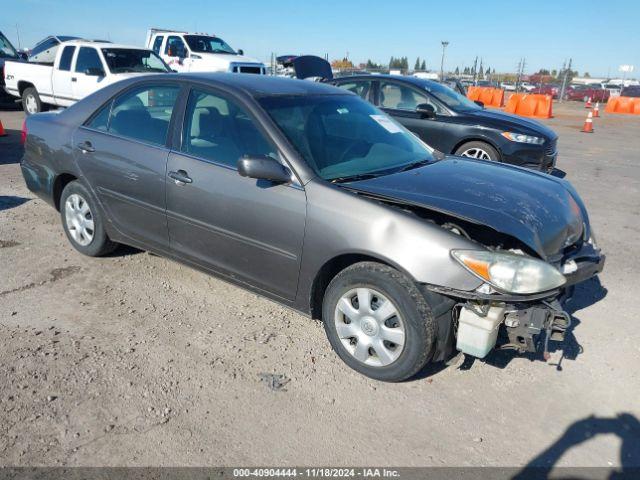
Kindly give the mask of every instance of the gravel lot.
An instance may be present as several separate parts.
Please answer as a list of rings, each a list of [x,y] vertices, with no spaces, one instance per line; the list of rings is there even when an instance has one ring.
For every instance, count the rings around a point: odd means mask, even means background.
[[[348,369],[331,351],[320,324],[241,289],[168,260],[124,247],[108,258],[94,259],[80,256],[65,239],[58,214],[26,189],[19,169],[21,112],[0,111],[8,136],[0,139],[0,454],[0,465],[167,466],[205,465],[500,466],[548,465],[601,466],[617,469],[640,465],[640,330],[638,326],[640,267],[638,240],[640,220],[640,116],[607,116],[594,120],[595,134],[579,133],[586,113],[580,104],[554,106],[556,117],[546,122],[560,134],[559,176],[565,174],[585,199],[599,241],[608,258],[602,278],[583,284],[569,307],[575,324],[563,347],[553,351],[550,363],[511,352],[494,352],[485,361],[457,359],[450,365],[431,365],[417,379],[401,384],[384,384],[367,379]]]

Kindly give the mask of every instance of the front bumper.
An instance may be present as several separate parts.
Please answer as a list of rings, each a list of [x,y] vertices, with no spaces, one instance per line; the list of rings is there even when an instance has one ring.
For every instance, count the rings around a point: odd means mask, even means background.
[[[548,145],[532,145],[513,142],[503,146],[502,151],[502,160],[507,163],[544,172],[551,172],[555,167],[557,160],[558,153],[555,144],[555,140]]]
[[[483,322],[491,310],[497,308],[504,312],[502,320],[497,326],[501,334],[495,346],[501,349],[514,349],[521,353],[543,351],[544,359],[548,359],[548,341],[563,341],[565,333],[570,326],[571,317],[562,306],[563,301],[569,297],[575,285],[596,276],[603,270],[606,258],[601,252],[586,243],[579,251],[564,259],[563,264],[571,263],[571,273],[564,274],[567,281],[563,287],[550,291],[527,295],[519,295],[500,293],[487,294],[474,291],[462,291],[434,285],[424,285],[425,290],[451,299],[456,303],[451,313],[451,324],[449,328],[442,319],[438,324],[439,334],[446,332],[447,339],[439,338],[438,350],[434,360],[444,360],[453,351],[458,327],[457,321],[463,309],[467,309],[477,316],[479,322]]]

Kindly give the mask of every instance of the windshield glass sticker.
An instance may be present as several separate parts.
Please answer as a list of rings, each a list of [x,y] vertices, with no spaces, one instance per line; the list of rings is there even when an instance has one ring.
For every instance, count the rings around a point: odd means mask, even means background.
[[[369,116],[389,132],[392,133],[401,133],[402,129],[395,123],[389,118],[383,115],[378,115],[374,114]]]

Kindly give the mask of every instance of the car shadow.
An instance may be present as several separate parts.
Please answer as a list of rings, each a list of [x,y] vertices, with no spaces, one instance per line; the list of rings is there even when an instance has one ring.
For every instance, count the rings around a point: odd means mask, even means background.
[[[12,129],[5,129],[6,136],[0,137],[0,151],[2,152],[0,156],[0,165],[3,165],[19,163],[24,151],[23,145],[20,143],[21,131]]]
[[[0,211],[11,209],[19,206],[29,201],[31,199],[17,196],[0,196]]]
[[[550,341],[547,348],[551,354],[561,351],[558,361],[549,361],[548,364],[555,367],[557,371],[562,371],[564,360],[575,360],[584,350],[574,333],[582,321],[573,314],[605,298],[608,292],[602,285],[598,277],[594,277],[574,287],[573,297],[563,302],[564,309],[571,316],[571,325],[565,333],[565,338],[563,342]],[[461,370],[470,370],[477,361],[502,369],[506,368],[514,358],[523,358],[532,361],[544,361],[543,351],[529,352],[520,354],[513,350],[506,350],[494,349],[487,357],[481,359],[468,355],[464,355],[464,360],[456,367]]]
[[[512,477],[513,480],[546,479],[553,478],[557,480],[573,479],[577,480],[596,478],[613,480],[639,478],[640,470],[640,421],[632,413],[621,413],[614,417],[600,417],[590,416],[575,422],[569,426],[559,438],[547,448],[534,457]],[[599,435],[616,435],[621,441],[619,460],[620,467],[583,468],[575,467],[553,467],[567,451],[595,438]]]

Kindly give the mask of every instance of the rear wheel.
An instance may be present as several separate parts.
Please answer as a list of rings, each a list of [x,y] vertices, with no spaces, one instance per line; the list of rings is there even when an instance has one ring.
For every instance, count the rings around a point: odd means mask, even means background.
[[[22,105],[25,113],[29,115],[45,111],[48,109],[47,105],[43,104],[37,91],[34,87],[29,87],[24,90],[22,96]]]
[[[401,381],[411,377],[424,367],[433,352],[435,336],[435,324],[429,305],[414,283],[405,275],[389,266],[373,262],[363,262],[352,265],[335,276],[327,288],[323,303],[323,318],[325,331],[334,350],[347,365],[366,376],[379,380],[393,382]]]
[[[78,181],[72,181],[63,190],[60,201],[60,213],[65,233],[71,244],[80,252],[89,256],[100,256],[109,253],[115,249],[117,245],[109,239],[104,229],[103,220],[88,190]]]
[[[490,145],[485,142],[477,141],[471,141],[473,142],[468,142],[462,145],[455,151],[455,155],[472,158],[494,161],[499,161],[500,157],[498,151]]]

